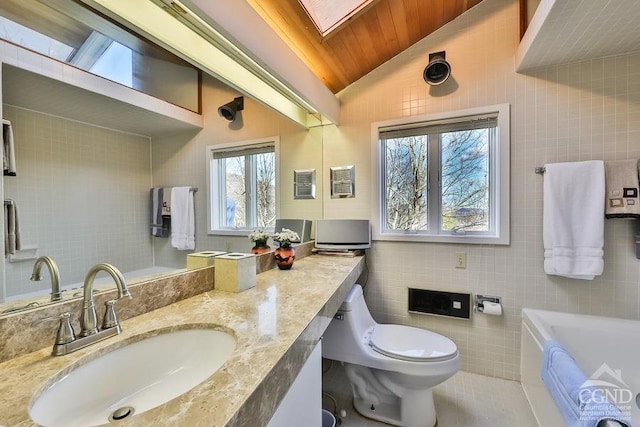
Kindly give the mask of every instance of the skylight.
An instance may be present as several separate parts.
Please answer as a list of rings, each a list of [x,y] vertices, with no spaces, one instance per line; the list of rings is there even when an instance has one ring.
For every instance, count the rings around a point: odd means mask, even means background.
[[[77,50],[48,36],[23,26],[4,17],[0,16],[0,38],[4,39],[62,62],[66,62],[116,82],[132,87],[132,50],[94,31],[81,47]]]
[[[375,0],[298,0],[311,19],[322,36],[324,37],[372,3]]]
[[[0,16],[0,38],[7,40],[31,50],[45,55],[63,62],[70,56],[74,49],[67,45],[40,33],[23,26],[17,23]]]
[[[104,52],[90,69],[90,72],[101,76],[129,87],[133,87],[133,54],[132,50],[113,40]]]

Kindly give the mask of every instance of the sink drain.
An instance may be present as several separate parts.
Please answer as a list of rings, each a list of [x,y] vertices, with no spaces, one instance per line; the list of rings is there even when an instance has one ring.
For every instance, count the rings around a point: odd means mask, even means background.
[[[128,406],[117,409],[109,416],[109,420],[110,422],[119,421],[125,419],[134,414],[135,409],[132,407]]]

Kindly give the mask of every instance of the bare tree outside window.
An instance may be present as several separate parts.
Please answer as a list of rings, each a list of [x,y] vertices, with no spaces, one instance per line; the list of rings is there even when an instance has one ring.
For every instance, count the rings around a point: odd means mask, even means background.
[[[387,228],[391,230],[426,230],[428,225],[427,210],[427,188],[428,170],[427,165],[428,139],[426,135],[390,139],[385,141],[386,169],[386,214]]]
[[[385,152],[386,224],[388,230],[429,230],[428,190],[437,191],[437,186],[429,187],[428,179],[429,175],[429,144],[437,144],[440,139],[440,204],[441,208],[440,229],[444,231],[487,231],[489,227],[489,135],[490,129],[474,129],[429,135],[410,136],[388,139],[384,141]]]
[[[269,138],[261,141],[255,140],[250,143],[239,143],[231,144],[227,147],[208,146],[211,157],[209,162],[211,201],[210,231],[236,232],[240,233],[246,230],[265,229],[272,229],[275,224],[277,205],[277,173],[276,166],[277,140]]]
[[[441,188],[442,206],[441,229],[449,231],[489,231],[489,129],[474,129],[470,130],[442,133],[441,138]]]
[[[373,123],[371,136],[375,143],[372,152],[377,191],[372,214],[374,218],[373,235],[375,239],[422,242],[440,242],[482,244],[509,244],[509,159],[510,141],[509,104],[502,104],[452,112],[402,118]]]
[[[275,205],[275,157],[274,153],[264,153],[256,156],[257,176],[257,222],[259,227],[274,227],[276,216]]]
[[[226,201],[223,205],[226,209],[221,222],[227,227],[236,228],[271,227],[275,225],[276,210],[275,189],[276,174],[275,165],[275,152],[270,152],[254,154],[233,156],[221,159],[224,170],[224,184]]]
[[[246,226],[246,206],[245,163],[245,157],[243,156],[224,158],[225,163],[226,179],[226,207],[230,214],[226,219],[226,225],[230,227],[237,227],[241,228]],[[233,215],[233,221],[228,217]],[[232,210],[229,208],[233,206]]]

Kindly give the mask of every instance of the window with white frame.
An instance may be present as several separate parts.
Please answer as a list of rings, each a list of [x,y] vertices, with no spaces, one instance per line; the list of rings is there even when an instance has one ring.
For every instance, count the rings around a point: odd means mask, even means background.
[[[376,147],[373,151],[374,170],[377,174],[376,185],[378,200],[374,213],[374,238],[381,240],[401,240],[470,243],[509,244],[509,105],[489,107],[430,116],[376,123],[372,127],[372,137]]]
[[[275,224],[277,200],[277,171],[276,164],[277,138],[230,145],[207,147],[209,165],[210,187],[210,233],[228,233],[257,229],[272,229]]]

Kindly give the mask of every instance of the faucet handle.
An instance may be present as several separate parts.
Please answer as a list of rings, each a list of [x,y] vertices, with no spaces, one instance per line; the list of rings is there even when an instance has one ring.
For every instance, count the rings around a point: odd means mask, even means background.
[[[41,323],[47,321],[55,320],[59,320],[59,325],[57,333],[56,340],[55,344],[67,344],[71,342],[75,341],[76,338],[74,330],[70,322],[70,312],[64,312],[59,315],[51,316],[39,319],[32,323]]]
[[[103,320],[102,329],[106,329],[115,327],[119,327],[119,323],[115,309],[115,306],[118,300],[119,299],[110,300],[105,302],[105,312]]]

